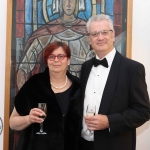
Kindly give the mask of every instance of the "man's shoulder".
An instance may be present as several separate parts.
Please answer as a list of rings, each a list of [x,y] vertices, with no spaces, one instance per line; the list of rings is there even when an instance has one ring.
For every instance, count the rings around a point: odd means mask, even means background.
[[[122,58],[124,59],[122,59],[124,63],[127,63],[129,65],[134,65],[132,66],[137,65],[143,66],[143,64],[137,61],[130,58],[124,57]]]
[[[137,65],[142,65],[143,67],[143,64],[137,61],[130,58],[124,56],[118,52],[117,51],[118,55],[121,55],[121,60],[123,65],[124,64],[131,66],[134,65],[132,66]]]

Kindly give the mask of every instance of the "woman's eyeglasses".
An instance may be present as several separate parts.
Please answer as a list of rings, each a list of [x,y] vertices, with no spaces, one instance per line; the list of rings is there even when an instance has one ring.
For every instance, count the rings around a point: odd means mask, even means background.
[[[66,57],[68,57],[64,54],[60,54],[56,55],[52,54],[51,55],[50,54],[48,58],[50,61],[54,61],[57,56],[57,59],[60,61],[64,59]]]

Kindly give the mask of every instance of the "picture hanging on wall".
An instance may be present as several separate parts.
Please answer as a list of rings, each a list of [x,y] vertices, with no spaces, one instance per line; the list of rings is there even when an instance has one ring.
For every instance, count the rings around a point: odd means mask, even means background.
[[[7,68],[10,68],[10,72],[6,74],[7,82],[5,89],[7,93],[5,93],[5,122],[6,126],[4,132],[9,129],[9,130],[9,133],[4,134],[5,138],[3,139],[5,140],[9,138],[9,144],[4,140],[4,149],[15,150],[19,138],[20,132],[11,130],[8,123],[9,121],[9,116],[13,110],[14,104],[14,100],[15,96],[25,82],[33,75],[44,71],[45,67],[43,60],[43,53],[46,46],[50,43],[56,40],[64,42],[70,47],[71,51],[71,62],[68,69],[73,75],[80,77],[80,72],[82,63],[96,55],[95,54],[94,51],[90,46],[88,39],[88,33],[86,29],[86,23],[91,16],[98,14],[106,14],[110,16],[113,22],[115,33],[115,40],[114,44],[117,50],[123,55],[127,57],[131,57],[131,42],[132,0],[64,0],[13,0],[13,2],[8,1],[8,18],[7,37],[11,37],[10,39],[10,43],[7,47],[7,57],[6,64]]]

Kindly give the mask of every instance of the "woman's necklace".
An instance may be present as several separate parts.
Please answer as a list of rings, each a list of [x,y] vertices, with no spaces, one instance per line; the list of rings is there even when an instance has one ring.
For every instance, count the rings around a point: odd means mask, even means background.
[[[64,85],[60,87],[58,87],[54,85],[50,82],[50,83],[53,87],[57,89],[61,89],[65,87],[67,83],[68,79],[67,81],[67,77],[66,75],[66,80]]]

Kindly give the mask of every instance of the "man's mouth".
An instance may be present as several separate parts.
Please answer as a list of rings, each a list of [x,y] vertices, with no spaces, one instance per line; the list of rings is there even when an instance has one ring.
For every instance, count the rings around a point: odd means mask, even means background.
[[[102,46],[106,43],[102,42],[104,43],[97,43],[98,46]]]

